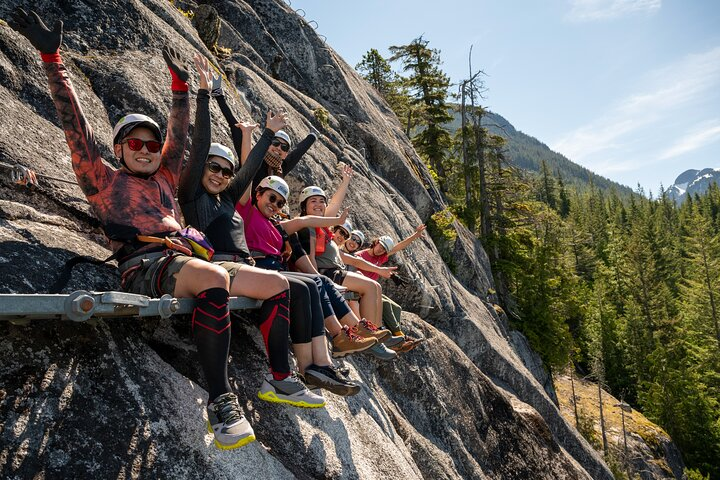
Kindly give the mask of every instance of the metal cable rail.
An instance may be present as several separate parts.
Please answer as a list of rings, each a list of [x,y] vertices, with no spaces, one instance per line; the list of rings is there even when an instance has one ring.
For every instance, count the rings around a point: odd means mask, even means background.
[[[195,306],[195,298],[175,298],[170,295],[164,295],[159,298],[152,298],[142,295],[116,291],[94,292],[79,290],[68,294],[0,294],[0,321],[8,321],[25,324],[31,320],[50,319],[69,320],[79,322],[83,322],[93,318],[116,318],[137,316],[142,317],[156,317],[167,318],[173,315],[190,314]],[[229,297],[229,310],[246,310],[259,308],[263,301],[244,297]]]

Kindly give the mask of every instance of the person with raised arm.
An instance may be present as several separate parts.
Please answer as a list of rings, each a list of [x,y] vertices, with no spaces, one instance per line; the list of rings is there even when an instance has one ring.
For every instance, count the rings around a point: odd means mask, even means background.
[[[226,146],[211,142],[209,99],[210,84],[214,85],[214,91],[221,88],[222,78],[213,75],[206,59],[202,59],[199,66],[200,78],[192,146],[188,163],[181,177],[178,199],[186,221],[205,233],[215,250],[212,260],[227,270],[230,276],[230,294],[264,300],[258,318],[271,369],[263,381],[258,397],[266,401],[289,404],[300,407],[315,408],[325,406],[325,401],[321,396],[311,393],[291,370],[288,360],[289,333],[298,359],[311,354],[311,317],[307,314],[309,298],[307,291],[290,287],[287,280],[277,273],[254,267],[247,248],[243,220],[235,210],[235,203],[249,186],[274,133],[285,125],[285,115],[268,113],[265,132],[241,169],[233,152]]]
[[[378,267],[359,258],[343,253],[332,240],[333,235],[328,228],[315,227],[302,230],[299,234],[303,248],[308,252],[312,265],[320,273],[328,277],[337,284],[344,286],[360,295],[360,310],[362,318],[358,327],[371,332],[384,332],[383,341],[389,341],[393,338],[390,331],[378,327],[381,323],[382,301],[382,292],[379,283],[357,273],[347,271],[346,264],[368,269],[384,277],[388,278],[397,267]],[[328,204],[326,192],[318,186],[307,186],[300,194],[300,218],[306,215],[334,217],[340,209],[348,188],[353,172],[351,167],[345,166],[342,172],[343,178],[336,192]],[[395,353],[386,348],[381,342],[367,351],[383,360],[395,359]]]
[[[316,318],[324,318],[324,324],[332,339],[332,357],[340,357],[368,349],[378,341],[382,341],[391,333],[364,329],[335,284],[326,277],[318,274],[310,262],[294,232],[287,234],[278,222],[273,222],[279,234],[288,240],[284,248],[291,253],[289,257],[283,256],[259,254],[256,259],[256,265],[261,268],[278,271],[290,281],[291,291],[291,300],[295,295],[291,290],[304,285],[311,297],[312,313]],[[236,151],[240,153],[241,164],[245,165],[252,147],[252,132],[258,126],[253,122],[238,122],[227,104],[221,87],[212,89],[212,95],[216,98],[227,121]],[[256,172],[256,162],[260,162],[260,171],[267,171],[267,164],[261,161],[268,158],[267,152],[262,159],[254,157],[250,172]],[[309,145],[309,143],[293,152],[291,165],[295,165]],[[288,271],[288,260],[299,267],[304,267],[303,272]],[[277,143],[277,132],[271,143]],[[236,207],[239,212],[242,208],[239,201]],[[329,372],[329,380],[333,377],[334,372]],[[314,283],[317,291],[312,288]]]
[[[371,241],[369,247],[357,252],[357,256],[376,266],[381,266],[388,262],[390,256],[395,254],[406,248],[413,242],[421,237],[426,229],[426,225],[419,225],[414,233],[396,244],[390,236],[384,235]],[[415,348],[425,339],[418,339],[405,335],[402,331],[399,323],[402,307],[384,294],[382,297],[383,323],[393,332],[393,336],[401,337],[403,341],[392,347],[396,351],[406,352]],[[359,272],[374,280],[380,278],[373,272],[361,269]],[[402,279],[395,274],[392,278],[398,283],[402,283]]]
[[[318,133],[313,129],[306,137],[293,148],[290,136],[283,130],[276,131],[268,149],[265,154],[262,163],[256,173],[252,185],[252,190],[255,191],[262,180],[271,175],[283,177],[295,168],[305,154],[318,138]],[[231,127],[234,144],[239,145],[242,140],[242,131],[238,128],[232,128],[239,123],[229,106],[225,97],[221,91],[213,94],[227,122]]]
[[[246,233],[248,247],[253,258],[264,268],[279,270],[285,270],[284,265],[290,253],[287,249],[287,236],[303,228],[319,226],[328,227],[344,221],[348,214],[347,210],[335,218],[311,216],[278,221],[277,216],[286,202],[289,194],[289,187],[283,179],[275,176],[269,176],[262,180],[255,191],[254,198],[250,199],[249,190],[239,201],[236,207],[248,227]],[[322,307],[318,306],[312,328],[312,364],[302,358],[298,358],[298,366],[309,385],[326,388],[316,381],[316,377],[323,376],[338,382],[344,381],[335,369],[329,354],[325,334],[325,322]],[[363,349],[368,348],[377,343],[375,339],[358,339],[347,329],[343,329],[333,337],[333,345],[338,336],[344,335]],[[287,275],[289,282],[300,281],[292,275]]]
[[[121,164],[121,169],[114,169],[103,162],[92,128],[87,122],[59,51],[62,41],[62,23],[59,19],[50,30],[36,13],[16,8],[8,24],[39,50],[48,79],[50,91],[71,153],[71,163],[79,184],[101,225],[117,258],[122,277],[122,288],[129,292],[158,297],[166,293],[181,298],[195,298],[196,304],[191,316],[198,357],[208,385],[207,420],[215,436],[215,445],[222,449],[238,448],[256,439],[254,433],[229,385],[227,367],[230,335],[229,298],[229,275],[222,267],[192,256],[188,241],[178,235],[181,229],[180,209],[174,197],[180,176],[189,120],[188,71],[175,50],[167,46],[162,51],[171,75],[172,103],[165,140],[157,122],[142,114],[128,114],[120,119],[113,130],[113,150]],[[164,243],[146,243],[147,239],[162,238]]]

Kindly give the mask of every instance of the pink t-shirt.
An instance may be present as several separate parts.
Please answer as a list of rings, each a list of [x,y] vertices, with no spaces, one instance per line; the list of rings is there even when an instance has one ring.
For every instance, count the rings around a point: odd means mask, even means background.
[[[252,256],[254,252],[261,252],[266,255],[281,255],[284,243],[281,235],[271,221],[261,214],[257,208],[253,206],[250,200],[244,206],[237,204],[236,209],[243,219],[245,223],[245,235],[247,244]]]
[[[367,261],[377,266],[381,266],[385,264],[389,259],[388,255],[384,254],[380,256],[375,256],[371,255],[370,250],[366,249],[358,253],[357,256],[362,258]],[[377,281],[380,275],[374,272],[369,272],[359,269],[358,271],[367,277]]]

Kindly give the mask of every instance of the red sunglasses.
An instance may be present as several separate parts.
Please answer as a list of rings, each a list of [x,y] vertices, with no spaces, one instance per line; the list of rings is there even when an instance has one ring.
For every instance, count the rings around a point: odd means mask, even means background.
[[[136,138],[128,138],[119,143],[127,143],[128,147],[133,151],[140,151],[143,147],[145,145],[149,153],[155,153],[159,152],[162,146],[160,142],[154,140],[150,140],[146,141]]]

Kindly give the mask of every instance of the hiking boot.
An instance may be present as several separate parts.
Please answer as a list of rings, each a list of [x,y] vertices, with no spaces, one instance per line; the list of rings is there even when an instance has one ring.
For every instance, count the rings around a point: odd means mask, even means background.
[[[393,347],[398,345],[404,343],[406,340],[404,335],[399,335],[397,336],[393,335],[383,342],[382,343],[387,347],[393,348]]]
[[[208,431],[214,434],[214,443],[219,449],[227,450],[241,447],[255,440],[254,431],[245,417],[238,403],[237,396],[233,393],[226,393],[219,396],[211,403],[207,406],[208,424]]]
[[[377,343],[376,338],[364,338],[359,336],[346,326],[344,326],[341,332],[338,333],[332,340],[332,356],[335,358],[342,357],[349,354],[365,350],[371,347]]]
[[[387,348],[383,343],[379,343],[366,351],[371,354],[375,357],[380,360],[384,360],[385,361],[395,359],[397,356],[396,352]]]
[[[273,375],[267,374],[263,383],[261,389],[258,393],[259,398],[268,402],[289,404],[297,407],[310,408],[320,408],[325,406],[325,401],[322,397],[310,392],[297,376],[293,374],[282,380],[274,380]]]
[[[425,338],[421,338],[417,339],[413,338],[414,337],[405,336],[405,341],[396,345],[391,347],[393,351],[400,353],[404,353],[409,351],[415,348],[420,344],[425,341]]]
[[[369,337],[376,338],[379,342],[383,342],[387,340],[392,336],[391,332],[387,329],[378,327],[372,322],[368,320],[363,318],[359,322],[354,328],[358,329],[356,333],[362,337]]]
[[[357,383],[341,378],[336,370],[333,366],[325,366],[309,365],[305,371],[305,381],[310,386],[319,387],[341,396],[350,396],[355,395],[360,392],[361,387]]]

